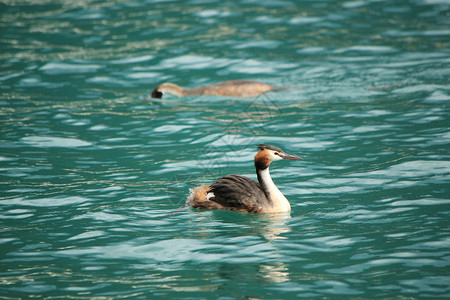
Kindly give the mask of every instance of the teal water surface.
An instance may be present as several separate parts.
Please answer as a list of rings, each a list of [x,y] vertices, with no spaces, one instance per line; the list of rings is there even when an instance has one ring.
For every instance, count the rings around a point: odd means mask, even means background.
[[[1,299],[41,298],[104,299],[294,299],[298,298],[349,299],[445,299],[450,297],[450,199],[449,194],[450,4],[447,0],[351,1],[46,1],[0,1],[0,113],[1,119],[0,154],[0,295]],[[276,145],[304,160],[275,162],[270,168],[274,181],[290,201],[292,212],[280,215],[259,215],[222,211],[185,210],[176,214],[166,215],[183,204],[190,189],[230,173],[255,177],[252,160],[258,143]],[[189,88],[234,79],[252,79],[284,88],[279,91],[248,99],[206,96],[147,98],[153,87],[167,80]]]

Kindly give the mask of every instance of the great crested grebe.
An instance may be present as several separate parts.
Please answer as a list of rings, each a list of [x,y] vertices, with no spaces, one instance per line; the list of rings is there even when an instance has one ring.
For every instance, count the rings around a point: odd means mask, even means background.
[[[202,186],[192,189],[186,204],[194,208],[205,209],[216,209],[240,211],[255,213],[271,213],[286,212],[290,211],[290,204],[286,197],[281,193],[272,180],[269,171],[269,167],[271,162],[283,159],[298,160],[302,158],[289,155],[279,148],[274,146],[258,144],[259,152],[255,155],[254,162],[257,174],[258,182],[246,177],[238,175],[228,175],[217,180],[210,186]]]
[[[176,96],[181,97],[189,95],[215,95],[219,96],[242,97],[254,97],[275,89],[275,87],[266,84],[253,81],[241,80],[233,80],[231,81],[227,81],[211,85],[203,86],[191,89],[186,89],[172,83],[163,83],[157,86],[153,91],[151,95],[152,98],[161,98],[164,93],[169,93]]]

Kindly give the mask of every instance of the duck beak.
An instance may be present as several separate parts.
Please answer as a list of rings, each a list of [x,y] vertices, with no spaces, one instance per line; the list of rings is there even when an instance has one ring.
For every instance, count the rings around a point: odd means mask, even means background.
[[[284,159],[295,160],[301,160],[302,158],[296,156],[285,154],[280,154],[280,157]]]
[[[162,98],[163,93],[159,91],[156,88],[152,91],[151,96],[153,98]]]

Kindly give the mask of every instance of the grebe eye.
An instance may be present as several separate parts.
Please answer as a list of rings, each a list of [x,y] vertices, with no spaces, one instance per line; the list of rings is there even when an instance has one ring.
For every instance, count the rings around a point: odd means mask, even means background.
[[[274,155],[279,155],[279,153],[278,152],[274,152]]]

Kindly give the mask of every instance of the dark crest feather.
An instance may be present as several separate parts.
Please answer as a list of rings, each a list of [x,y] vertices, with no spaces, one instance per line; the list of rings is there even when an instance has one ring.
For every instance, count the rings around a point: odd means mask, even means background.
[[[275,151],[284,152],[281,149],[275,146],[270,145],[258,144],[257,146],[259,150],[263,150],[266,149]]]

